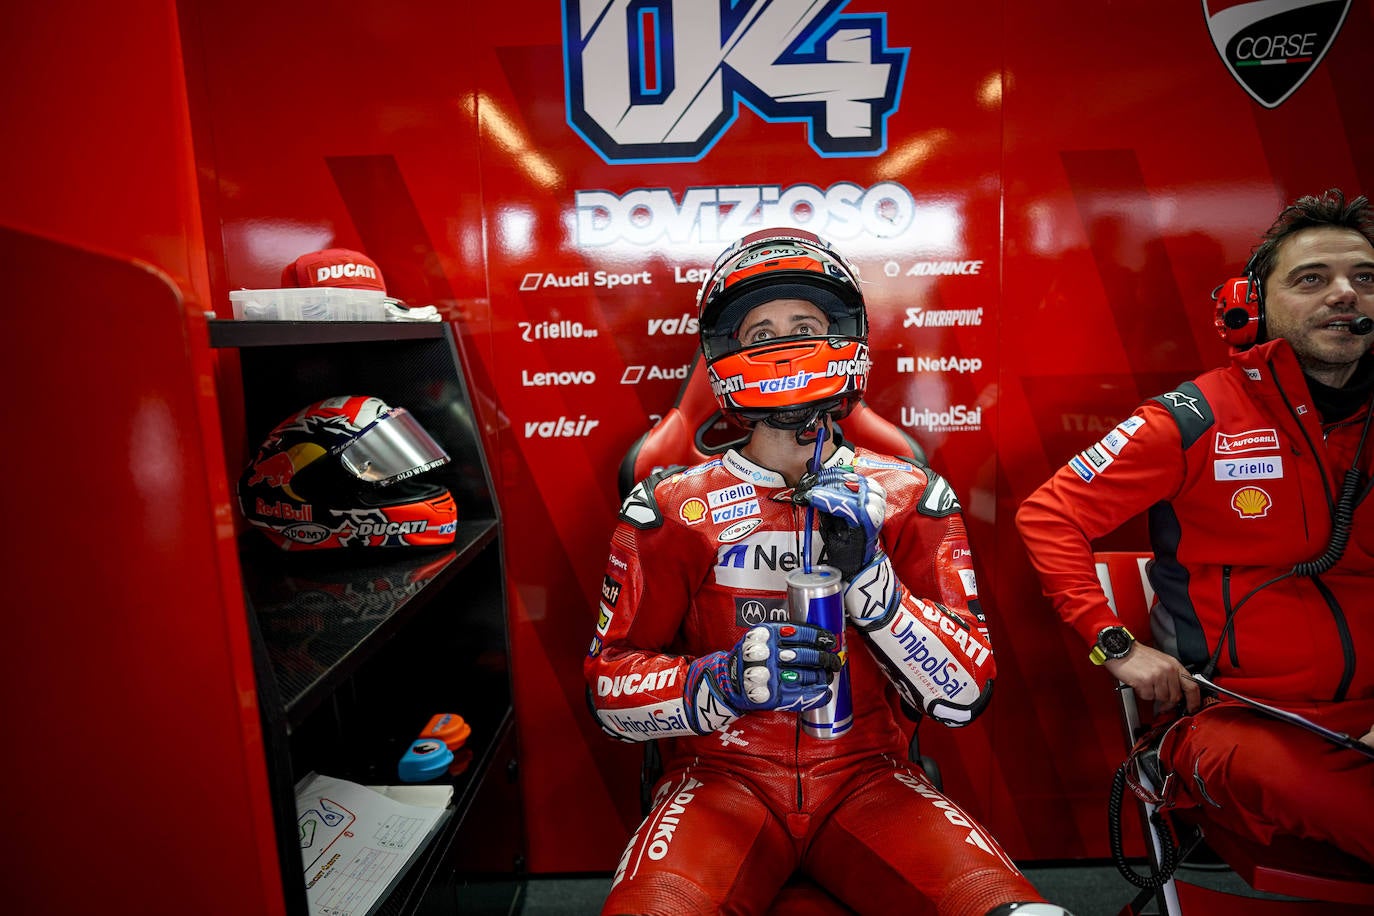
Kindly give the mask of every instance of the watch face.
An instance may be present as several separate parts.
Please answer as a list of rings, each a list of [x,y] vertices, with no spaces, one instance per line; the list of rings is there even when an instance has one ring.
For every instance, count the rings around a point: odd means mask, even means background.
[[[1099,636],[1098,642],[1104,653],[1110,658],[1120,657],[1128,652],[1132,643],[1132,639],[1122,627],[1114,627],[1104,630]]]

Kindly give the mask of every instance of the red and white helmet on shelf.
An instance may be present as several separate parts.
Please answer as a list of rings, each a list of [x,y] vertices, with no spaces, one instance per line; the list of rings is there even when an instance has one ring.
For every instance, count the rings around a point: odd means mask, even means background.
[[[749,426],[760,421],[779,428],[796,429],[810,424],[825,413],[842,419],[863,396],[871,367],[866,311],[857,270],[826,242],[808,231],[791,228],[773,228],[757,231],[737,241],[720,256],[698,295],[701,344],[713,392],[724,414]],[[751,345],[742,344],[738,335],[743,320],[754,307],[780,299],[800,299],[817,306],[829,320],[824,335],[780,337]]]
[[[238,480],[238,497],[245,519],[285,551],[351,547],[431,546],[452,543],[456,532],[456,505],[447,487],[419,479],[424,473],[447,463],[451,459],[405,408],[393,408],[377,397],[354,396],[333,398],[311,404],[275,426]]]

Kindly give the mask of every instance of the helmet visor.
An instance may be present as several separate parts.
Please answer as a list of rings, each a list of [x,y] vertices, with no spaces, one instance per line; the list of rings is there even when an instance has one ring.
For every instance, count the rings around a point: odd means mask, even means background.
[[[736,411],[779,411],[835,399],[861,396],[866,387],[871,361],[866,343],[855,338],[837,337],[783,337],[739,350],[708,363],[708,375],[713,391],[723,408]]]
[[[447,463],[450,459],[444,450],[406,409],[397,407],[389,410],[364,429],[339,452],[339,459],[344,468],[360,480],[380,486],[385,486],[414,476]]]

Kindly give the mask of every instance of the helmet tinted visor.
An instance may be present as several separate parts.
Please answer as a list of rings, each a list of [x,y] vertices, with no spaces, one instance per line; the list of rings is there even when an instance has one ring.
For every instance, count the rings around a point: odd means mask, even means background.
[[[345,469],[359,479],[382,487],[419,474],[449,462],[449,456],[406,409],[397,407],[388,411],[363,430],[339,452],[339,460]]]
[[[867,345],[862,340],[840,337],[784,337],[739,350],[710,362],[708,375],[713,391],[723,408],[738,411],[778,411],[813,403],[863,395],[871,365]]]

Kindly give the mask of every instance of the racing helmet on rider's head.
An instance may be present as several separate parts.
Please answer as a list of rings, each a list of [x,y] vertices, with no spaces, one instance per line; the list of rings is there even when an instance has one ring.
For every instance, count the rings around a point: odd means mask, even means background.
[[[245,519],[283,549],[293,551],[348,547],[430,546],[452,543],[456,532],[456,505],[447,487],[419,479],[425,472],[449,462],[449,457],[409,412],[373,396],[334,397],[309,405],[274,427],[238,480],[238,497]]]
[[[867,316],[856,269],[826,242],[809,231],[786,227],[761,230],[741,238],[720,255],[697,297],[702,351],[712,389],[723,414],[749,427],[761,421],[780,429],[803,429],[827,414],[839,419],[847,415],[864,393],[870,369]],[[823,335],[778,337],[755,344],[742,343],[738,333],[748,313],[759,305],[782,299],[800,299],[817,306],[829,321]]]

